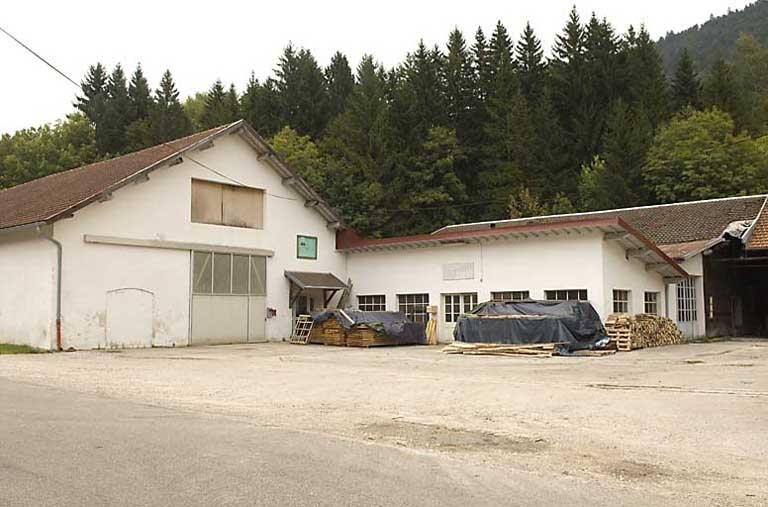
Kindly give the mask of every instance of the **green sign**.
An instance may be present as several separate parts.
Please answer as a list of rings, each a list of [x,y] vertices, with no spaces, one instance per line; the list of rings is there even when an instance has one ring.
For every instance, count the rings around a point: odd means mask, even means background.
[[[318,240],[316,237],[299,235],[297,238],[297,257],[301,259],[317,259],[317,248]]]

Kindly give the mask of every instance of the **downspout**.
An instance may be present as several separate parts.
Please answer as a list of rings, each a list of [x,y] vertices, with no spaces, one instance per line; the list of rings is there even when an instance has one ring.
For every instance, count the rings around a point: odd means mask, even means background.
[[[57,270],[56,293],[56,349],[61,352],[62,349],[61,316],[62,286],[62,244],[50,235],[44,233],[39,225],[35,228],[40,236],[54,244],[57,251]]]

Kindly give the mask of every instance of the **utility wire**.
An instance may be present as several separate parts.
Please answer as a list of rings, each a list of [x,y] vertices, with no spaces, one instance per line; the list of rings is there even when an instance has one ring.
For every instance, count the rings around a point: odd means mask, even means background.
[[[60,75],[79,89],[81,89],[81,86],[62,71],[55,66],[13,35],[6,30],[0,25],[0,30],[18,44]]]

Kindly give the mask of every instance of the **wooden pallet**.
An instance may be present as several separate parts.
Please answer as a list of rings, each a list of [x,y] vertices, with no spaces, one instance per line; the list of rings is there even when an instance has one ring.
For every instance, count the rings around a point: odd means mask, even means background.
[[[616,340],[617,350],[623,352],[628,352],[632,350],[632,341],[631,337],[620,337]]]
[[[443,348],[443,352],[449,354],[478,355],[522,356],[545,357],[550,357],[554,355],[556,343],[530,344],[525,345],[503,344],[454,342]]]
[[[292,335],[289,340],[291,344],[307,344],[313,329],[313,318],[309,315],[299,315],[296,321]]]

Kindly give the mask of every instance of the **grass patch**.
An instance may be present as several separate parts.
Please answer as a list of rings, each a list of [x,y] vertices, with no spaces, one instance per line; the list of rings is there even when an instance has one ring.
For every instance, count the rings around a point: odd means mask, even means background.
[[[25,345],[21,345],[7,344],[0,343],[0,355],[7,354],[35,354],[48,352],[44,350],[39,349]]]

